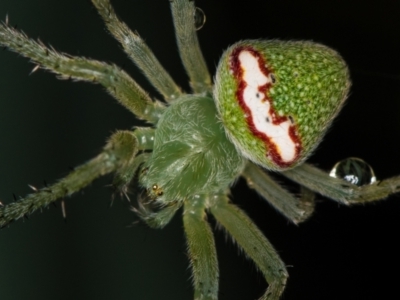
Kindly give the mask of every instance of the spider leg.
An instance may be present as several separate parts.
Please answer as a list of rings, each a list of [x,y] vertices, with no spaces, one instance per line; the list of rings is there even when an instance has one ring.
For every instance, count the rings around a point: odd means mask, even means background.
[[[297,224],[307,219],[312,213],[314,209],[314,193],[308,189],[303,187],[302,188],[301,198],[299,200],[283,188],[260,168],[260,167],[250,162],[248,162],[242,176],[246,179],[248,186],[254,189],[276,209],[294,223]]]
[[[214,195],[210,205],[210,210],[216,219],[244,252],[252,259],[258,268],[263,274],[269,286],[267,290],[260,300],[277,300],[283,292],[288,276],[285,266],[273,247],[251,220],[245,213],[236,206],[230,203],[227,195]]]
[[[138,155],[137,155],[135,159],[132,163],[133,164],[128,164],[124,166],[117,170],[116,170],[112,185],[115,190],[123,195],[127,195],[128,191],[128,187],[131,182],[136,174],[140,166],[147,161],[150,156],[150,153],[142,153]]]
[[[162,94],[167,101],[178,98],[182,93],[180,89],[162,66],[153,53],[143,40],[138,34],[131,31],[126,24],[120,21],[116,15],[114,10],[109,0],[92,0],[102,18],[111,34],[120,42],[124,49],[124,50],[132,60],[143,72],[152,85]]]
[[[195,26],[195,9],[194,1],[186,0],[170,0],[172,13],[178,46],[181,58],[184,66],[189,77],[192,89],[196,93],[211,92],[212,88],[211,79],[210,75],[198,42]]]
[[[138,142],[135,136],[130,131],[119,131],[112,135],[102,152],[96,157],[84,164],[78,167],[64,178],[51,186],[39,189],[34,193],[30,194],[25,197],[10,204],[0,207],[0,227],[3,227],[15,220],[19,219],[32,213],[38,209],[46,206],[58,199],[69,196],[85,187],[97,178],[132,163],[136,155]]]
[[[400,176],[397,176],[370,184],[371,185],[357,186],[352,184],[344,180],[332,177],[327,173],[309,164],[304,164],[302,165],[290,170],[282,172],[283,175],[296,182],[307,187],[311,190],[343,204],[348,205],[371,202],[381,200],[392,194],[400,192]]]
[[[0,45],[4,46],[30,59],[41,67],[60,75],[64,78],[70,78],[92,82],[99,83],[124,106],[138,117],[153,123],[156,122],[164,109],[164,107],[160,102],[152,101],[145,91],[127,74],[122,70],[116,66],[93,60],[61,54],[29,38],[23,33],[16,30],[4,24],[0,24]]]
[[[139,168],[143,163],[147,161],[151,154],[147,152],[143,152],[135,157],[135,160],[131,163],[125,165],[117,170],[114,177],[112,185],[118,191],[126,195],[128,190],[128,186],[133,179],[137,172]],[[133,133],[137,140],[137,150],[142,151],[151,150],[153,149],[155,129],[147,127],[140,127],[135,129]]]
[[[195,195],[194,197],[185,201],[184,206],[183,220],[185,233],[186,235],[190,262],[192,270],[194,286],[195,291],[194,296],[194,300],[214,300],[218,299],[218,285],[219,271],[215,244],[212,231],[206,219],[206,207],[207,197],[203,195]]]

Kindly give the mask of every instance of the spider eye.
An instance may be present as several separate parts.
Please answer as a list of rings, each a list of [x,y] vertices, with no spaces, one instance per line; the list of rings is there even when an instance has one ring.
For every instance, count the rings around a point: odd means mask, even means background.
[[[214,97],[227,134],[240,152],[250,160],[268,169],[279,170],[293,167],[304,161],[318,144],[346,98],[350,83],[346,64],[337,52],[323,45],[304,41],[293,41],[287,42],[275,40],[268,41],[252,40],[237,43],[226,50],[220,61],[215,81]]]
[[[153,192],[155,196],[161,196],[163,195],[163,191],[157,184],[153,184],[152,187],[152,192]]]

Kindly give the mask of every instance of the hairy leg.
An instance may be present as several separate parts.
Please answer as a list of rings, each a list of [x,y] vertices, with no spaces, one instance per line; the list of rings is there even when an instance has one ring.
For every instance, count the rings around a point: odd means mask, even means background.
[[[309,189],[302,187],[301,192],[301,196],[299,199],[295,197],[287,191],[279,184],[269,176],[258,166],[250,162],[248,162],[242,176],[245,178],[249,186],[255,190],[276,209],[295,224],[297,224],[307,219],[312,213],[314,209],[314,201],[315,195]]]
[[[287,171],[282,172],[283,175],[296,182],[307,187],[311,190],[334,200],[340,203],[348,205],[378,201],[384,199],[389,196],[400,191],[400,176],[396,176],[391,178],[376,182],[372,184],[361,186],[357,186],[344,180],[332,177],[327,173],[309,164],[303,164],[303,165]]]
[[[194,299],[197,300],[214,300],[218,299],[218,285],[219,271],[214,239],[211,229],[206,219],[206,208],[207,196],[203,195],[196,195],[185,201],[184,208],[183,219],[188,248],[190,262],[192,269],[193,279],[195,292]]]
[[[119,131],[112,135],[102,152],[97,156],[86,163],[78,167],[68,175],[51,186],[39,189],[34,193],[28,195],[24,198],[18,200],[10,204],[0,207],[0,227],[5,226],[13,221],[21,218],[32,213],[38,209],[46,206],[58,199],[70,196],[74,193],[84,188],[97,178],[112,172],[132,163],[137,152],[137,139],[130,131]]]
[[[211,92],[212,87],[210,75],[198,42],[195,26],[195,10],[194,1],[184,0],[170,0],[174,24],[179,52],[184,66],[189,77],[191,86],[195,94],[196,93]]]
[[[16,30],[10,27],[6,24],[0,24],[0,45],[31,59],[37,65],[34,69],[35,72],[38,68],[44,68],[62,76],[62,78],[69,78],[97,83],[99,83],[105,87],[109,93],[115,97],[119,102],[139,118],[155,123],[158,119],[165,107],[160,102],[152,101],[146,92],[126,73],[116,66],[97,61],[79,57],[74,57],[59,53],[54,50],[44,46],[41,42],[37,42],[29,38],[23,33]]]
[[[257,267],[263,274],[269,285],[267,290],[260,300],[277,300],[281,295],[285,287],[288,274],[284,264],[273,247],[251,220],[245,213],[236,206],[230,203],[227,195],[216,195],[211,199],[210,208],[211,212],[219,223],[233,239],[244,252],[253,260]]]
[[[173,100],[179,97],[182,93],[180,89],[162,66],[151,50],[137,33],[131,31],[126,24],[120,21],[116,15],[114,10],[109,0],[92,0],[102,18],[111,34],[120,42],[124,49],[124,50],[132,60],[143,72],[152,85],[162,94],[165,100]]]

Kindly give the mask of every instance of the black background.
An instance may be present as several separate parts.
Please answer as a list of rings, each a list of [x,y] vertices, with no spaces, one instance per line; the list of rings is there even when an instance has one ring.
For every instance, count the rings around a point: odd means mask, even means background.
[[[107,176],[66,202],[68,218],[64,225],[59,205],[34,214],[28,221],[18,221],[0,232],[0,299],[192,299],[192,291],[181,221],[178,215],[164,230],[151,230],[139,225],[129,227],[136,219],[127,202],[118,200],[109,208],[111,192],[106,186],[111,180]],[[337,161],[350,156],[362,157],[372,165],[379,180],[400,173],[399,143],[400,131],[400,41],[400,1],[287,1],[249,0],[240,2],[200,0],[196,4],[206,12],[207,22],[198,35],[212,73],[224,48],[238,40],[252,38],[310,39],[323,43],[339,51],[348,63],[352,74],[353,86],[347,105],[310,161],[328,171]],[[387,201],[348,209],[320,196],[313,218],[297,227],[289,223],[240,180],[233,190],[233,200],[246,211],[274,245],[289,268],[290,278],[283,299],[389,299],[398,294],[400,209],[399,196],[392,196]],[[56,80],[54,75],[40,71],[28,76],[34,66],[16,54],[2,51],[0,57],[0,198],[3,203],[12,202],[12,193],[23,195],[29,192],[28,184],[42,186],[43,179],[50,183],[68,173],[68,169],[96,155],[109,135],[116,129],[128,129],[137,124],[134,117],[119,105],[98,86],[86,83],[74,83]],[[158,96],[132,64],[109,34],[89,2],[78,0],[0,0],[0,16],[3,20],[8,12],[11,25],[15,24],[29,35],[54,46],[57,50],[115,63],[124,68],[147,90]],[[119,15],[133,29],[138,31],[180,85],[187,89],[187,80],[177,54],[167,0],[114,0],[114,4]],[[257,299],[267,286],[257,268],[217,231],[216,236],[221,273],[220,286],[220,299]]]

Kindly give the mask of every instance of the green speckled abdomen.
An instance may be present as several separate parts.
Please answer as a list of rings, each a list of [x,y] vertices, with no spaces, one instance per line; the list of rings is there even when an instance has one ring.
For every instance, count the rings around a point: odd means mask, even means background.
[[[229,137],[241,153],[254,162],[268,169],[277,170],[291,168],[303,162],[312,152],[318,144],[332,121],[339,111],[347,95],[350,84],[347,66],[338,53],[323,45],[304,41],[252,40],[238,42],[225,51],[220,61],[216,75],[214,95],[217,107]]]

